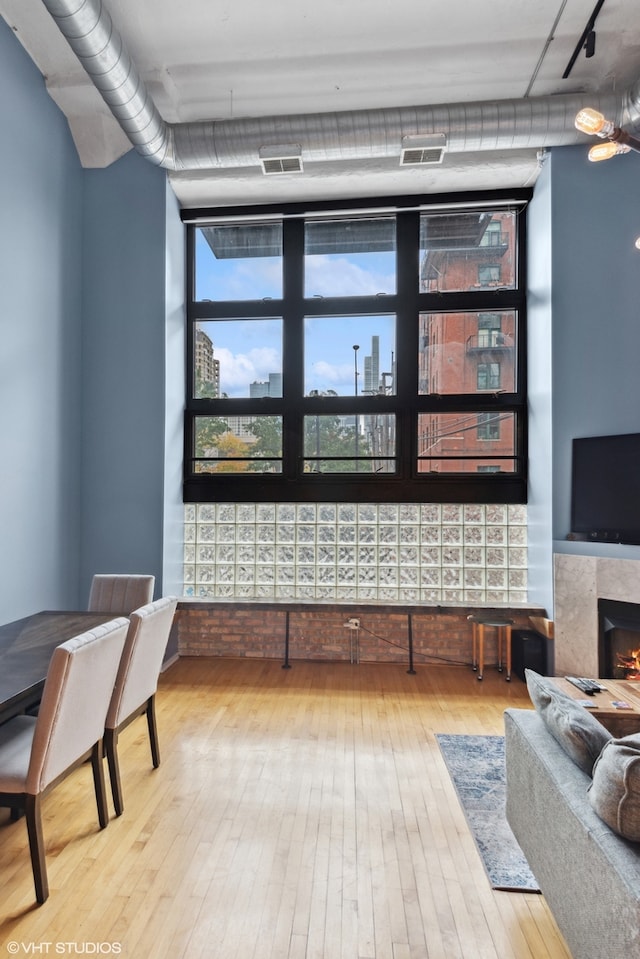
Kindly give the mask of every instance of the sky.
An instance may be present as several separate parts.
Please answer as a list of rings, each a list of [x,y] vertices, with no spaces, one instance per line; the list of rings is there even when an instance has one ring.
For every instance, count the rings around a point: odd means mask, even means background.
[[[391,371],[392,358],[395,354],[395,321],[392,315],[383,314],[376,316],[348,317],[314,317],[305,319],[305,392],[333,390],[340,395],[354,395],[356,360],[358,365],[358,391],[362,390],[364,383],[364,357],[371,354],[371,337],[377,335],[380,339],[380,372]],[[221,363],[221,391],[231,397],[249,396],[249,383],[267,381],[270,373],[282,371],[282,327],[279,318],[243,321],[201,322],[200,327],[212,339],[215,356]],[[282,294],[281,284],[282,262],[278,257],[216,260],[203,238],[199,234],[196,261],[196,299],[224,300],[280,298]],[[346,296],[395,293],[395,252],[384,253],[315,255],[305,257],[305,296]]]

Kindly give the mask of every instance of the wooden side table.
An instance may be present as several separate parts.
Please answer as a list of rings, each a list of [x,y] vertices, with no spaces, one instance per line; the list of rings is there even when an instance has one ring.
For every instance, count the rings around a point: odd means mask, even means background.
[[[477,679],[482,681],[484,668],[484,644],[486,627],[491,627],[497,629],[498,665],[497,669],[501,672],[503,668],[502,656],[503,652],[503,642],[506,648],[506,681],[511,681],[511,631],[514,620],[472,614],[466,618],[472,623],[472,669],[478,673]]]

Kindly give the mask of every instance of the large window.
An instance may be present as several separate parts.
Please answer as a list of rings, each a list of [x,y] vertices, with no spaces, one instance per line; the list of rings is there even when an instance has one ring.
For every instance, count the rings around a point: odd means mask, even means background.
[[[188,220],[188,391],[185,405],[185,502],[241,501],[484,502],[518,503],[526,500],[524,225],[527,194],[474,197],[466,203],[412,197],[377,204],[358,202],[343,211],[316,203],[313,210],[200,211]]]

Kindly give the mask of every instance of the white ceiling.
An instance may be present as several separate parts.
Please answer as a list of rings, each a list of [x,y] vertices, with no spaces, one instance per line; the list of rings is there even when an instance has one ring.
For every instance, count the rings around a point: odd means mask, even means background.
[[[596,21],[596,54],[589,59],[581,52],[567,80],[561,78],[595,7],[595,0],[325,0],[111,0],[103,1],[164,121],[178,124],[193,121],[500,100],[579,92],[625,92],[640,76],[640,20],[636,0],[605,0]],[[328,162],[302,173],[265,177],[256,169],[198,171],[168,174],[183,207],[390,194],[520,187],[533,184],[539,167],[536,149],[446,154],[442,165],[402,170],[398,164],[360,164],[349,173],[335,171]],[[132,148],[40,0],[0,0],[0,12],[43,74],[49,93],[66,115],[84,167],[104,167]]]

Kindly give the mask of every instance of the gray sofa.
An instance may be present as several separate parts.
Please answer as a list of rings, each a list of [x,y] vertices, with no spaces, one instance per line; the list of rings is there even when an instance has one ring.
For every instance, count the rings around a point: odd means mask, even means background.
[[[640,959],[640,844],[627,841],[616,834],[595,813],[587,797],[590,777],[577,766],[553,737],[538,713],[532,709],[507,709],[505,715],[506,777],[507,791],[506,811],[507,819],[575,959]]]

